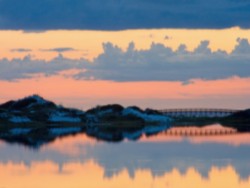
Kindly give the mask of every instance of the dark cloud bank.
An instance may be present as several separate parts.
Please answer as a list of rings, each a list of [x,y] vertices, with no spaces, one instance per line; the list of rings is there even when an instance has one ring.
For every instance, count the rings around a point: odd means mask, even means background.
[[[54,75],[66,70],[76,69],[80,72],[72,76],[76,79],[90,80],[92,79],[101,80],[124,81],[181,81],[186,84],[189,80],[197,78],[211,80],[228,78],[233,76],[244,77],[250,77],[250,45],[247,39],[237,39],[238,43],[230,54],[220,50],[214,52],[208,47],[209,43],[208,41],[202,41],[198,47],[192,52],[187,51],[185,45],[180,45],[178,49],[175,51],[161,44],[152,43],[150,49],[146,50],[136,50],[134,47],[134,43],[130,43],[127,49],[124,51],[117,46],[111,43],[104,43],[103,48],[104,52],[91,62],[85,59],[77,59],[79,60],[68,59],[59,54],[58,57],[48,62],[41,60],[32,60],[29,55],[23,59],[16,59],[10,60],[4,59],[0,60],[0,80],[14,80],[33,77],[36,74],[43,74],[46,76]]]
[[[250,1],[246,0],[0,0],[0,29],[21,29],[27,31],[41,31],[51,29],[83,29],[106,30],[116,30],[140,28],[226,28],[236,26],[244,28],[250,28]]]

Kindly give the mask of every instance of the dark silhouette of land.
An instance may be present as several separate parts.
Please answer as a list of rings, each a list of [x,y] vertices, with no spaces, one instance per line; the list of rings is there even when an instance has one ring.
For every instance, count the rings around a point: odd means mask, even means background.
[[[246,110],[234,113],[232,115],[225,117],[215,117],[211,118],[207,117],[180,117],[170,118],[157,110],[149,109],[143,110],[138,107],[134,106],[126,108],[118,104],[100,106],[90,109],[85,112],[81,110],[63,107],[45,99],[37,95],[33,95],[16,101],[9,101],[0,105],[0,139],[12,143],[20,143],[34,148],[38,148],[42,145],[51,142],[57,138],[73,134],[83,133],[100,140],[116,142],[126,139],[133,140],[137,140],[143,135],[149,136],[164,131],[173,126],[203,126],[215,123],[218,123],[224,126],[232,127],[241,132],[250,131],[250,110]]]

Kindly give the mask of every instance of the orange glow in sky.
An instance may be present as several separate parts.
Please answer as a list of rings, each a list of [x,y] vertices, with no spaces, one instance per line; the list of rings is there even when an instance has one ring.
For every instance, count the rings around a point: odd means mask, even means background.
[[[232,51],[236,43],[236,38],[243,38],[250,39],[250,31],[236,27],[227,29],[215,30],[195,29],[197,30],[187,29],[160,29],[138,30],[110,31],[104,31],[72,30],[74,31],[62,30],[49,31],[38,33],[28,33],[21,31],[6,31],[4,30],[0,31],[0,39],[1,43],[0,50],[0,58],[8,58],[10,59],[19,57],[20,58],[28,54],[32,55],[33,59],[51,59],[57,56],[57,52],[46,51],[46,49],[61,48],[68,47],[76,50],[72,51],[64,52],[64,56],[70,58],[77,58],[84,57],[82,58],[92,59],[97,56],[103,51],[102,47],[102,43],[107,42],[111,42],[125,50],[131,41],[135,42],[136,48],[139,49],[148,49],[152,42],[161,43],[175,50],[179,47],[180,44],[186,44],[189,51],[191,51],[199,45],[200,41],[209,39],[210,43],[209,47],[214,51],[220,49],[225,50],[228,52]],[[18,48],[30,49],[30,52],[13,52],[12,49],[20,49]]]
[[[158,82],[154,81],[130,82],[116,82],[101,80],[98,81],[76,80],[72,78],[72,72],[66,71],[53,76],[47,77],[42,75],[12,82],[0,80],[1,93],[0,96],[0,103],[4,102],[8,100],[21,98],[28,95],[37,94],[66,106],[74,107],[85,109],[99,105],[111,103],[119,103],[126,106],[131,105],[138,105],[143,108],[148,107],[157,108],[200,107],[231,108],[242,109],[250,107],[249,94],[250,96],[250,78],[244,78],[232,77],[227,79],[207,81],[205,80],[193,80],[192,83],[186,85],[180,82],[174,82],[166,81]],[[134,40],[136,49],[148,49],[152,42],[163,44],[176,50],[180,44],[186,44],[188,49],[192,51],[199,45],[200,41],[206,40],[210,41],[209,47],[213,50],[223,49],[230,53],[235,46],[237,38],[245,38],[250,40],[250,31],[236,27],[232,28],[218,30],[166,29],[133,30],[115,31],[61,30],[49,31],[38,33],[34,32],[14,31],[0,30],[0,37],[1,44],[0,49],[0,58],[21,58],[29,54],[34,59],[44,59],[49,60],[59,55],[58,52],[49,50],[57,48],[71,48],[74,50],[62,52],[64,57],[73,58],[83,58],[92,59],[103,52],[102,45],[103,42],[111,42],[125,50],[130,42]]]
[[[40,77],[32,79],[21,80],[16,82],[0,81],[0,86],[5,89],[1,91],[0,102],[2,103],[12,99],[17,99],[32,94],[38,94],[57,103],[67,106],[75,107],[85,109],[98,105],[112,103],[120,103],[126,106],[131,105],[138,105],[142,107],[152,107],[160,109],[162,108],[177,107],[228,107],[239,109],[250,107],[250,100],[246,100],[250,94],[250,78],[233,78],[221,80],[209,81],[195,80],[192,84],[184,85],[180,82],[124,82],[100,81],[86,81],[76,80],[58,75],[59,76],[44,77]],[[201,103],[199,102],[204,99],[209,101],[206,103]],[[228,98],[228,103],[222,100]],[[244,101],[239,101],[240,97]],[[160,101],[157,104],[156,100]],[[182,105],[181,101],[184,101]]]
[[[118,104],[124,107],[135,106],[144,109],[148,108],[156,110],[194,108],[211,109],[245,110],[250,109],[250,13],[250,0],[225,0],[203,1],[185,0],[179,1],[169,0],[157,2],[140,0],[131,2],[115,0],[106,1],[82,0],[50,0],[42,1],[0,0],[0,107],[0,180],[0,188],[250,188],[250,136],[250,132],[240,132],[236,129],[216,124],[200,127],[191,126],[187,121],[187,127],[173,126],[178,122],[171,118],[167,120],[161,117],[139,115],[129,109],[121,112],[123,118],[116,118],[109,127],[108,117],[103,118],[101,105]],[[141,129],[126,127],[126,111],[129,118],[145,124]],[[31,106],[38,109],[43,105],[49,108],[47,115],[36,115],[37,110],[27,113]],[[30,102],[27,108],[23,108],[22,101],[1,105],[6,102],[21,99],[34,95],[34,100],[23,100],[25,104]],[[151,121],[161,122],[160,129],[165,131],[153,133],[159,127],[147,126]],[[124,119],[120,126],[127,131],[113,129],[113,123]],[[34,142],[33,131],[47,134]],[[37,95],[56,104],[58,108],[52,106],[35,96]],[[92,113],[84,113],[94,107],[99,107]],[[69,130],[62,129],[70,124]],[[38,122],[44,116],[47,120]],[[71,108],[82,110],[78,113]],[[28,127],[37,123],[34,127]]]

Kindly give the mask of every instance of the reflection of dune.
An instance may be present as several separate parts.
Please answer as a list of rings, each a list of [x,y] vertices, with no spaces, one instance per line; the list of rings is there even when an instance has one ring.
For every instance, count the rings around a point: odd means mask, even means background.
[[[15,188],[20,187],[31,188],[58,187],[62,188],[81,187],[101,188],[110,188],[114,187],[125,188],[129,187],[134,188],[140,187],[147,188],[161,188],[165,187],[178,188],[182,187],[189,188],[219,188],[223,187],[230,188],[250,188],[250,177],[247,179],[241,179],[233,167],[229,166],[222,168],[212,167],[208,173],[208,177],[203,177],[195,168],[189,168],[185,173],[181,173],[177,168],[158,176],[153,176],[150,170],[143,170],[139,169],[135,170],[135,174],[132,178],[126,169],[119,172],[111,177],[105,177],[104,175],[105,171],[103,167],[93,161],[89,161],[85,163],[66,163],[61,168],[56,164],[49,161],[43,162],[34,162],[29,167],[22,164],[14,164],[10,162],[6,164],[0,164],[0,177],[1,185],[7,188]]]

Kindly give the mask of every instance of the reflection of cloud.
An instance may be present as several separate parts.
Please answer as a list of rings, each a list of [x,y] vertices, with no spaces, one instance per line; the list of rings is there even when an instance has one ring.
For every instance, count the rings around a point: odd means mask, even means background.
[[[0,164],[0,169],[1,185],[14,188],[19,187],[33,188],[34,187],[39,188],[48,187],[52,185],[56,185],[56,187],[68,188],[73,187],[101,187],[105,188],[116,187],[124,188],[133,187],[137,187],[152,188],[150,187],[164,188],[168,187],[175,188],[185,187],[186,188],[193,188],[194,186],[197,188],[218,188],[222,186],[229,188],[246,188],[250,186],[250,177],[246,179],[241,179],[234,167],[228,166],[223,168],[213,167],[208,171],[208,177],[203,177],[193,166],[183,173],[178,169],[174,169],[170,171],[164,171],[161,175],[153,176],[150,170],[144,169],[136,169],[135,172],[134,177],[131,177],[126,169],[121,170],[111,177],[104,177],[105,169],[100,164],[90,161],[83,163],[66,163],[61,166],[61,168],[56,164],[49,161],[44,162],[34,162],[29,166],[24,165],[23,163],[19,164],[15,164],[10,162],[6,164]]]
[[[96,141],[95,140],[88,137],[84,134],[79,134],[79,135],[64,137],[66,138],[60,138],[56,140],[52,143],[43,147],[42,150],[48,151],[56,151],[62,154],[65,154],[71,156],[75,156],[86,153],[85,152],[84,147],[91,145],[94,145]]]
[[[243,134],[228,135],[220,136],[205,136],[207,137],[201,136],[197,137],[193,137],[189,139],[191,143],[199,144],[208,143],[217,143],[230,145],[235,146],[246,145],[250,145],[250,135],[249,133],[245,133]]]
[[[4,146],[4,142],[0,140],[0,148]]]
[[[223,79],[235,76],[242,77],[250,77],[250,45],[247,39],[237,39],[237,44],[234,49],[230,54],[220,50],[213,52],[209,47],[209,41],[202,41],[193,52],[187,51],[186,46],[182,44],[176,51],[161,44],[152,43],[150,49],[144,50],[135,50],[135,43],[130,43],[126,51],[111,43],[103,43],[103,50],[105,51],[92,61],[89,61],[83,58],[78,60],[68,59],[64,57],[60,54],[49,62],[41,60],[32,60],[29,55],[23,59],[18,59],[8,60],[4,59],[0,60],[0,79],[5,80],[10,80],[30,77],[34,74],[42,73],[48,76],[70,69],[79,69],[81,72],[73,76],[75,79],[92,80],[135,81],[183,81],[185,85],[189,80],[196,79],[204,79],[208,80]],[[57,48],[52,50],[60,52],[74,49],[68,48]]]
[[[139,141],[144,142],[181,142],[185,140],[187,140],[191,143],[195,144],[214,143],[225,144],[235,146],[246,145],[250,145],[250,133],[239,133],[234,134],[234,130],[231,128],[223,127],[216,125],[212,125],[214,126],[207,126],[203,128],[191,127],[183,127],[171,128],[166,131],[166,132],[153,136],[146,138],[145,136]],[[198,132],[199,131],[204,133],[208,131],[209,131],[209,129],[213,132],[217,130],[217,134],[219,130],[220,131],[229,131],[229,132],[233,131],[232,134],[220,135],[208,135],[204,136],[200,135],[192,136],[193,135],[185,136],[181,133],[186,132],[184,134],[192,132],[191,133],[193,134]]]

